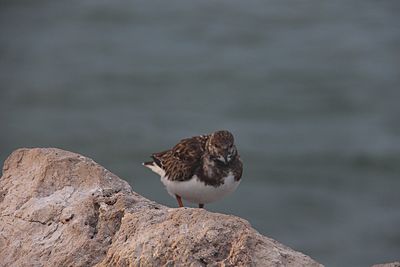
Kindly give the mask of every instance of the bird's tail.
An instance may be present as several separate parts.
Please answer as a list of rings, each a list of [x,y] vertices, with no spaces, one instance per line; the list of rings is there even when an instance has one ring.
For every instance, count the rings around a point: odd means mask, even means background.
[[[150,169],[154,172],[160,175],[160,176],[164,176],[165,175],[165,171],[153,161],[148,161],[150,162],[146,162],[142,163],[142,165]]]
[[[149,161],[147,162],[143,162],[142,165],[148,167],[148,166],[153,164],[155,162],[153,161]]]

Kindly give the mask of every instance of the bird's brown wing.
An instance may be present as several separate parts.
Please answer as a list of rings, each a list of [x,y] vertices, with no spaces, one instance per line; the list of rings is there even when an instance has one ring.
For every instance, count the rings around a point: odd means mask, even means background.
[[[164,170],[168,179],[176,181],[184,181],[190,179],[193,175],[194,171],[201,165],[201,159],[204,152],[207,136],[197,136],[191,138],[183,139],[171,149],[169,150],[158,153],[154,153],[152,156],[154,162]]]

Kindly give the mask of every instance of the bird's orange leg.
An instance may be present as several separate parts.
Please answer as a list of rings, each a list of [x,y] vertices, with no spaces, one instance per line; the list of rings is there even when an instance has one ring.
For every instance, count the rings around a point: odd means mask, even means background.
[[[200,204],[199,202],[199,208],[204,208],[204,204]]]
[[[179,207],[184,207],[183,204],[181,197],[177,195],[175,195],[178,202]]]

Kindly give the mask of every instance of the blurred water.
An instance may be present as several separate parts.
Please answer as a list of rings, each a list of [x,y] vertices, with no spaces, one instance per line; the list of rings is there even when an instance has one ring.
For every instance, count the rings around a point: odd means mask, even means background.
[[[234,132],[245,167],[243,182],[236,193],[222,201],[208,206],[209,210],[245,217],[259,231],[309,255],[328,266],[366,266],[376,263],[398,260],[400,256],[400,127],[399,120],[400,104],[400,1],[390,1],[221,1],[97,1],[1,0],[0,8],[0,161],[18,147],[55,146],[87,155],[130,182],[138,193],[166,205],[176,206],[175,201],[167,195],[158,178],[140,165],[153,152],[168,148],[181,138],[226,128]]]

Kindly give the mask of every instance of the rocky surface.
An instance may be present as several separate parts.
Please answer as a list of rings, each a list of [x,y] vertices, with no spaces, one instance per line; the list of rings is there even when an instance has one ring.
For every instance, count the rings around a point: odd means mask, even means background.
[[[374,267],[400,267],[400,262],[394,262],[390,263],[378,264],[371,266]]]
[[[4,162],[3,173],[0,182],[0,266],[173,266],[323,266],[310,258],[258,233],[244,220],[234,216],[212,213],[202,209],[182,208],[168,208],[146,199],[134,192],[128,184],[92,160],[77,154],[53,148],[43,149],[18,149]]]

